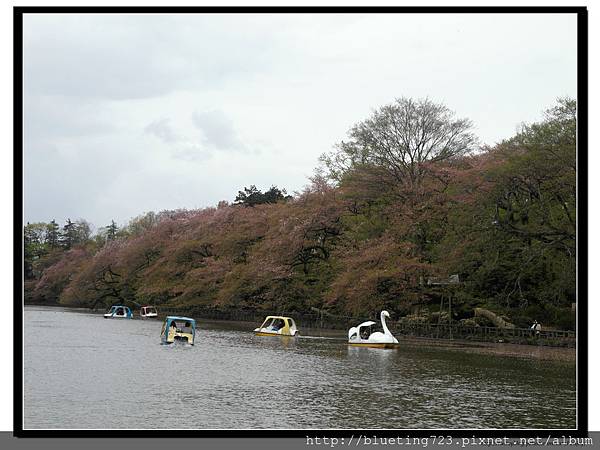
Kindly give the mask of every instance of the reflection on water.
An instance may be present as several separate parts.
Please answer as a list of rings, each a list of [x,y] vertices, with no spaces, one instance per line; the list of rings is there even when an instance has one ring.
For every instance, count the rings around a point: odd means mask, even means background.
[[[573,364],[480,355],[439,349],[402,348],[395,350],[349,347],[341,340],[329,339],[258,337],[238,326],[198,322],[196,346],[160,345],[160,321],[106,319],[100,315],[59,309],[27,307],[25,311],[25,428],[362,428],[575,428],[575,368]]]

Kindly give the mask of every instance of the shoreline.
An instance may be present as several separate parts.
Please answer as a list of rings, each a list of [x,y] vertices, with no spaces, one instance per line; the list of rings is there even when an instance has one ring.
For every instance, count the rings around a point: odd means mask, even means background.
[[[410,346],[425,346],[431,348],[443,348],[447,350],[485,355],[520,358],[524,359],[575,363],[577,358],[576,348],[555,347],[536,345],[505,343],[483,342],[477,342],[461,340],[442,340],[413,337],[397,338],[401,343],[404,342]]]
[[[575,363],[577,358],[576,348],[556,347],[536,345],[475,341],[456,339],[441,339],[398,335],[397,338],[401,345],[414,348],[441,349],[450,351],[471,353],[485,355],[520,358],[524,359]],[[300,331],[300,337],[338,339],[342,342],[346,342],[346,334],[343,330],[306,328]],[[248,321],[243,321],[208,319],[197,317],[196,320],[204,324],[226,325],[230,328],[242,331],[246,330],[250,332],[258,325]],[[103,314],[103,310],[93,310],[83,307],[78,308],[58,305],[25,304],[24,308],[31,307],[35,308],[60,309],[97,314]],[[162,314],[156,319],[143,319],[136,317],[132,320],[162,320]]]

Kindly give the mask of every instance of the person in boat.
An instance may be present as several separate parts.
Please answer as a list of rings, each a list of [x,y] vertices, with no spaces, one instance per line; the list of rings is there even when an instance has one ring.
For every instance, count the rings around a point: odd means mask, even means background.
[[[361,339],[366,340],[369,338],[370,332],[370,327],[363,327],[361,330]]]
[[[270,330],[275,332],[283,328],[284,324],[283,320],[279,319],[278,319],[271,324],[269,328]]]

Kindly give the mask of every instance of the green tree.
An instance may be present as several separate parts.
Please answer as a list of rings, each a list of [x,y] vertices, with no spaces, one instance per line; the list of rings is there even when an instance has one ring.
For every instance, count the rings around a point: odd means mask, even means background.
[[[50,249],[54,249],[59,247],[60,243],[60,237],[59,226],[54,219],[47,225],[46,242]]]
[[[34,278],[33,275],[33,260],[36,255],[36,245],[35,238],[32,231],[29,223],[26,224],[28,225],[24,227],[24,233],[23,237],[24,241],[24,276],[25,280]]]
[[[576,301],[575,270],[576,266],[576,104],[572,99],[559,99],[558,104],[546,112],[544,119],[537,123],[523,126],[515,136],[465,162],[464,167],[449,185],[453,207],[449,211],[441,241],[432,251],[436,265],[449,273],[458,273],[466,282],[465,295],[478,300],[488,307],[506,311],[520,327],[535,319],[555,323],[567,328],[573,328],[571,304]]]
[[[497,181],[495,208],[495,222],[502,230],[522,240],[528,245],[533,241],[556,248],[574,257],[576,241],[576,102],[568,97],[558,100],[558,105],[546,111],[545,120],[531,125],[525,125],[515,137],[503,143],[499,148],[500,155],[506,159],[506,163],[493,174]]]
[[[107,240],[110,241],[116,239],[118,230],[118,226],[116,224],[114,220],[111,220],[111,224],[106,227],[106,232]]]
[[[63,247],[67,250],[71,249],[77,241],[77,228],[75,223],[69,218],[63,228],[61,235],[61,243]]]
[[[283,200],[288,200],[292,196],[288,196],[285,189],[280,189],[275,186],[271,186],[269,190],[264,193],[258,189],[255,185],[251,185],[249,189],[245,187],[243,191],[238,191],[238,194],[235,199],[234,203],[250,207],[253,207],[260,204],[276,203]]]

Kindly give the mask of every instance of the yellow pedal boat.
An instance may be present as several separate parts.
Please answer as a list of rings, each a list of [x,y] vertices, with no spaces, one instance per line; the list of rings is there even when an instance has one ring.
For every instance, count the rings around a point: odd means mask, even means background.
[[[256,336],[295,336],[298,334],[298,330],[293,319],[289,317],[279,316],[267,316],[262,325],[254,330]]]

